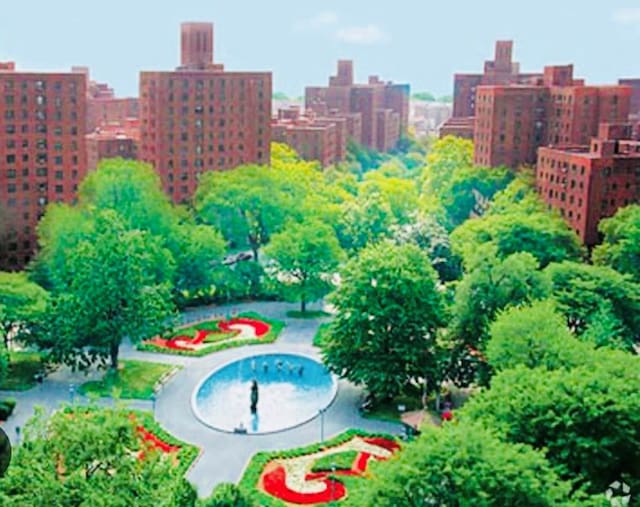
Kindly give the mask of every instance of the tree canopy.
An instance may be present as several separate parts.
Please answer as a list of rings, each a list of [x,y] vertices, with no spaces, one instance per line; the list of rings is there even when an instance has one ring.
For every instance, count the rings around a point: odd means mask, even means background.
[[[23,444],[16,448],[12,464],[4,478],[0,480],[0,504],[6,507],[35,507],[43,505],[58,507],[107,505],[111,507],[193,507],[194,496],[185,494],[185,490],[191,489],[173,463],[151,448],[146,448],[136,431],[136,423],[128,411],[120,409],[94,409],[90,411],[57,410],[49,419],[41,408],[23,430]],[[144,451],[144,459],[138,459],[138,451]]]
[[[528,444],[543,451],[562,477],[587,485],[591,492],[602,492],[614,480],[623,480],[633,488],[640,486],[640,393],[637,388],[637,380],[640,373],[640,359],[623,351],[596,351],[584,364],[568,370],[560,369],[550,371],[545,368],[530,369],[520,365],[503,371],[493,377],[490,389],[471,399],[464,409],[465,415],[494,429],[508,441]]]
[[[465,275],[456,288],[454,305],[452,309],[453,317],[451,324],[452,335],[460,342],[482,350],[486,342],[489,326],[499,311],[507,307],[526,303],[547,297],[550,289],[548,279],[537,269],[538,261],[529,253],[524,252],[511,254],[502,261],[489,250],[484,253],[473,270]]]
[[[612,327],[620,330],[613,339],[620,337],[629,350],[640,340],[640,285],[634,283],[629,276],[623,275],[612,269],[604,266],[594,266],[567,261],[549,265],[545,271],[551,281],[553,297],[558,303],[558,310],[566,317],[569,327],[581,336],[590,326],[599,325],[605,318],[611,320]]]
[[[372,395],[380,398],[393,397],[411,380],[429,378],[433,381],[436,375],[438,346],[436,342],[436,331],[444,322],[444,309],[441,295],[437,288],[437,276],[427,256],[414,245],[397,246],[386,242],[367,247],[355,258],[349,261],[341,273],[342,281],[330,299],[338,312],[331,325],[329,336],[323,347],[324,361],[332,371],[356,383],[365,385]],[[436,386],[431,383],[429,389]]]
[[[571,485],[559,479],[542,454],[527,446],[502,442],[491,432],[477,425],[449,423],[440,428],[425,426],[419,439],[407,445],[397,458],[372,465],[372,477],[368,483],[362,486],[349,505],[362,505],[381,507],[410,507],[428,505],[454,505],[462,507],[545,506],[564,506],[593,505],[581,495],[576,499],[571,498]]]
[[[171,258],[156,237],[144,231],[127,229],[120,216],[113,211],[104,211],[96,217],[94,234],[78,243],[69,253],[67,259],[67,276],[62,281],[65,287],[53,299],[48,313],[49,317],[45,327],[46,332],[37,338],[38,346],[49,350],[52,358],[64,361],[75,367],[84,368],[97,360],[109,359],[113,368],[117,368],[119,347],[125,336],[135,341],[150,337],[164,329],[169,324],[168,320],[174,310],[166,274],[172,271]]]
[[[567,327],[565,318],[555,310],[555,303],[551,300],[533,301],[530,306],[510,307],[499,313],[490,326],[486,354],[488,361],[493,368],[499,371],[523,365],[529,368],[544,367],[551,370],[561,368],[571,368],[584,363],[585,356],[593,351],[593,347],[580,341],[573,336]]]
[[[306,303],[319,299],[328,293],[332,287],[331,279],[342,258],[343,254],[334,231],[330,226],[320,222],[313,222],[309,221],[302,224],[296,223],[291,223],[281,232],[274,235],[265,250],[265,254],[272,262],[272,267],[287,299],[300,302],[302,313],[306,308]]]
[[[619,209],[613,217],[602,220],[598,226],[599,230],[604,236],[602,244],[596,247],[593,252],[594,263],[611,267],[622,273],[631,275],[640,284],[640,205],[634,204]]]

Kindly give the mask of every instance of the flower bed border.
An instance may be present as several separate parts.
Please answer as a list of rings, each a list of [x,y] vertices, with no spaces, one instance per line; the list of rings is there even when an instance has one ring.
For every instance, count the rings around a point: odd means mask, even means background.
[[[238,485],[239,489],[245,494],[253,499],[263,507],[285,507],[289,504],[262,491],[258,485],[265,466],[272,460],[280,458],[293,458],[303,456],[334,447],[349,441],[354,437],[383,438],[399,443],[398,438],[389,434],[374,432],[372,433],[357,429],[350,429],[322,443],[318,443],[303,447],[279,451],[262,451],[255,454],[248,463]],[[362,480],[362,476],[337,475],[348,491],[353,484]]]
[[[250,338],[240,339],[235,339],[231,338],[227,341],[212,343],[208,346],[199,350],[178,350],[142,342],[137,345],[137,349],[141,351],[160,353],[172,355],[179,355],[197,357],[205,356],[215,352],[232,348],[248,345],[268,344],[275,342],[285,325],[284,321],[268,318],[256,312],[249,311],[239,313],[236,318],[248,318],[265,322],[271,327],[266,335],[259,339]],[[194,324],[188,324],[177,329],[194,326]],[[213,318],[208,321],[213,321]]]

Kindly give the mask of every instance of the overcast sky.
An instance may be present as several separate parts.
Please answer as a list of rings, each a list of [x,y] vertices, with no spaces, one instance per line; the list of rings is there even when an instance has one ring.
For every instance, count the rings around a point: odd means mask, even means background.
[[[467,0],[447,1],[419,0],[327,0],[321,1],[299,0],[156,0],[42,0],[4,1],[0,11],[0,61],[13,60],[23,70],[61,70],[77,64],[91,67],[92,78],[112,84],[119,96],[137,95],[139,70],[172,70],[179,62],[179,25],[181,21],[210,21],[214,23],[215,59],[229,70],[271,70],[274,74],[274,90],[302,96],[305,85],[325,83],[338,58],[354,59],[356,78],[363,81],[370,73],[395,82],[410,82],[413,91],[429,90],[439,95],[451,93],[454,72],[481,72],[483,61],[492,57],[495,39],[514,39],[514,55],[524,71],[538,71],[546,64],[574,63],[576,75],[594,84],[614,83],[619,77],[640,77],[640,0]]]

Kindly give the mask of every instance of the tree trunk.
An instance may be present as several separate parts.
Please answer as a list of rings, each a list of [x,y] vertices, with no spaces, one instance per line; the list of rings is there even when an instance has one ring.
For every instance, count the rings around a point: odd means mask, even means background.
[[[110,350],[111,368],[116,371],[118,370],[118,365],[119,365],[118,361],[119,349],[119,343],[115,342],[112,342],[110,346]]]

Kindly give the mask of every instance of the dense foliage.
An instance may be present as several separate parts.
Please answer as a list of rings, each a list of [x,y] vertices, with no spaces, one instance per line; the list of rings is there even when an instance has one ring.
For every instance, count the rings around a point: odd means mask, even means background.
[[[437,376],[437,348],[436,331],[444,322],[444,309],[441,295],[437,289],[437,276],[427,256],[413,245],[396,246],[389,242],[368,247],[346,265],[342,272],[342,279],[331,299],[338,313],[331,327],[330,338],[324,342],[323,351],[324,360],[331,370],[356,383],[365,385],[371,394],[382,399],[396,395],[409,381],[428,378],[430,390],[435,387],[434,381]]]

